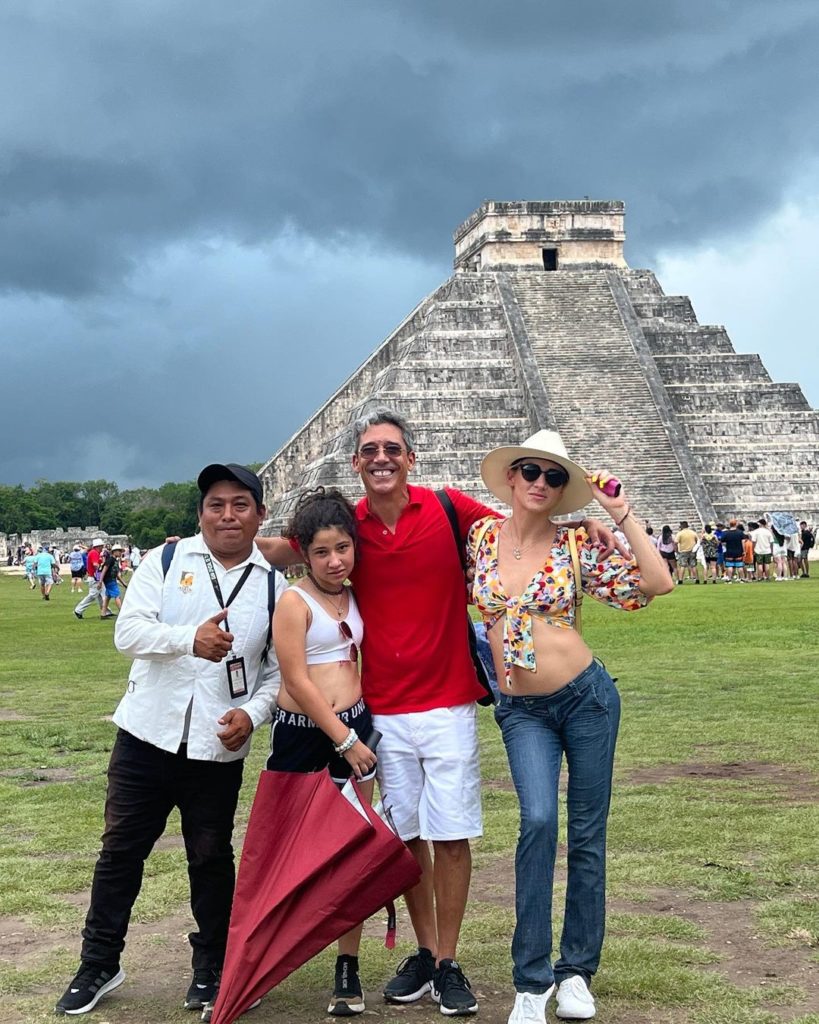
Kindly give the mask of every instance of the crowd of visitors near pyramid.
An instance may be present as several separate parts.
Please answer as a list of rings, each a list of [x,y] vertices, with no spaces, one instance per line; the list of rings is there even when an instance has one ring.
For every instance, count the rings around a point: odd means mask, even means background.
[[[645,528],[666,564],[677,585],[682,585],[686,580],[695,584],[776,581],[780,582],[809,578],[809,557],[815,543],[815,528],[805,520],[798,523],[788,514],[776,513],[743,523],[732,517],[725,523],[706,524],[700,529],[686,521],[681,522],[676,532],[667,523],[657,533],[649,522]]]

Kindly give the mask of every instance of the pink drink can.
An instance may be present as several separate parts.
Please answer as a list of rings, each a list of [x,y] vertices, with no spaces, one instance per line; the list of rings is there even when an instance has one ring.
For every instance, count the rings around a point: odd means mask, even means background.
[[[617,497],[621,490],[621,482],[617,478],[612,476],[607,479],[605,483],[596,485],[608,496],[613,497]]]

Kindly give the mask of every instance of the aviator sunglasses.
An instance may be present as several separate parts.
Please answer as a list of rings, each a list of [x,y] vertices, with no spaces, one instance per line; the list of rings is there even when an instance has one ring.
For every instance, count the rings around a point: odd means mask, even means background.
[[[370,460],[376,457],[381,449],[388,458],[397,458],[404,452],[404,448],[399,444],[395,442],[388,442],[384,444],[368,443],[359,448],[358,455],[365,460]]]
[[[511,468],[519,471],[523,479],[527,482],[532,483],[536,481],[542,474],[545,479],[546,484],[551,488],[555,489],[563,486],[568,482],[569,477],[565,470],[552,467],[543,469],[538,465],[534,463],[515,463]]]
[[[358,662],[358,649],[356,644],[352,640],[352,632],[350,626],[346,621],[342,620],[339,624],[340,631],[344,638],[350,641],[351,643],[349,655],[349,660],[352,662]]]

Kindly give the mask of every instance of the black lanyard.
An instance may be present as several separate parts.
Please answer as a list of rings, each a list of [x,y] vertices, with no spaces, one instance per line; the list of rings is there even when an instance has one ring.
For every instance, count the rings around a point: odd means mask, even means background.
[[[206,552],[204,559],[212,586],[220,608],[224,609],[228,608],[245,583],[253,568],[252,564],[247,565],[242,575],[236,584],[226,602],[224,602],[222,593],[211,557]],[[229,632],[227,616],[223,621],[225,630]]]

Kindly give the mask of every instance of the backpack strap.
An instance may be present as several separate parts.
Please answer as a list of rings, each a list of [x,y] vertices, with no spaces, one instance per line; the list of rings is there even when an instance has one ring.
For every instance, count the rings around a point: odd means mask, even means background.
[[[568,528],[567,533],[571,560],[575,586],[575,628],[578,633],[582,635],[581,607],[583,599],[582,580],[582,576],[577,541],[576,530],[573,528]]]
[[[439,489],[434,492],[436,497],[443,508],[448,520],[454,537],[462,570],[466,573],[466,559],[465,555],[464,542],[461,536],[456,512],[451,499],[444,489]]]
[[[275,568],[271,568],[268,573],[267,581],[268,593],[268,628],[266,642],[262,654],[262,663],[266,660],[272,640],[272,617],[275,609],[276,597],[276,575],[277,571]]]
[[[178,541],[169,541],[163,547],[161,557],[161,561],[163,572],[163,579],[167,576],[175,551]]]

